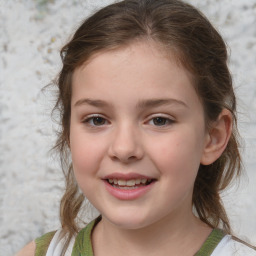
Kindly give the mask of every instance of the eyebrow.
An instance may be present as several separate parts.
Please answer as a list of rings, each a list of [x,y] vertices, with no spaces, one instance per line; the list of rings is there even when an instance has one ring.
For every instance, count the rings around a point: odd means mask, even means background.
[[[183,101],[171,98],[165,98],[163,99],[153,99],[143,100],[139,102],[138,103],[136,106],[137,108],[141,108],[141,109],[145,108],[156,107],[164,105],[169,105],[174,104],[181,105],[185,107],[189,107]]]
[[[136,108],[141,109],[145,108],[156,107],[164,105],[169,105],[174,104],[181,105],[185,107],[188,107],[187,104],[180,100],[169,98],[166,98],[162,99],[151,99],[143,100],[139,101],[136,105]],[[93,99],[85,98],[77,101],[74,105],[74,106],[89,105],[97,107],[108,107],[113,105],[111,104],[110,104],[105,101],[97,99]]]
[[[83,99],[81,99],[77,101],[74,105],[74,106],[89,105],[97,107],[106,107],[110,105],[111,104],[109,104],[106,102],[102,100],[85,98]]]

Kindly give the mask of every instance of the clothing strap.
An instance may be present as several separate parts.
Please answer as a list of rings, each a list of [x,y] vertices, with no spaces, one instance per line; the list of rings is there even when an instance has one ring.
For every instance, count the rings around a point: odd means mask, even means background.
[[[219,243],[225,235],[223,231],[219,229],[213,229],[213,230],[204,243],[200,249],[195,255],[196,256],[210,256]]]
[[[72,251],[72,255],[70,256],[93,256],[93,251],[91,239],[91,234],[93,229],[101,219],[101,216],[91,222],[84,228],[79,232],[76,238],[74,246]]]
[[[102,218],[98,218],[88,224],[85,228],[80,231],[76,239],[74,247],[73,246],[72,256],[93,256],[93,251],[91,239],[91,234],[93,229],[97,224],[100,220]],[[225,235],[225,234],[222,230],[218,229],[213,229],[213,230],[208,237],[200,249],[195,255],[196,256],[210,256],[219,243]]]
[[[94,228],[101,219],[101,217],[99,217],[94,220],[90,222],[87,226],[80,231],[77,236],[73,247],[71,256],[93,256],[93,251],[91,237],[92,232]],[[213,230],[204,243],[200,249],[194,256],[210,256],[225,235],[225,233],[221,230],[217,229],[213,229]],[[54,232],[50,232],[40,237],[35,240],[36,246],[36,251],[35,256],[42,256],[46,255],[49,245],[56,232],[55,230]]]
[[[49,245],[53,237],[56,232],[57,231],[55,231],[47,233],[40,237],[36,239],[35,238],[36,247],[35,256],[41,256],[46,255]]]

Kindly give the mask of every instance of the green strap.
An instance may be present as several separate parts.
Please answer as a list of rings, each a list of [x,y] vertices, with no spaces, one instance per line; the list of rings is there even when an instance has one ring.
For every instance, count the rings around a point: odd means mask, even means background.
[[[49,245],[53,237],[56,232],[57,231],[55,231],[47,233],[40,237],[35,240],[36,246],[35,256],[45,256],[47,252]]]
[[[219,243],[225,235],[222,230],[217,229],[213,229],[213,230],[204,243],[200,249],[195,255],[196,256],[210,256]]]
[[[93,251],[91,239],[92,230],[97,224],[100,220],[100,217],[91,222],[84,228],[79,232],[76,238],[75,243],[73,247],[72,254],[71,256],[93,256]],[[225,235],[224,232],[218,229],[214,229],[208,237],[200,249],[194,256],[210,256],[219,243]],[[45,256],[50,243],[56,231],[45,234],[35,240],[36,244],[36,251],[35,256]]]
[[[80,231],[76,238],[72,253],[72,256],[93,256],[93,251],[91,239],[91,234],[93,229],[97,224],[100,220],[100,218],[98,218],[88,224],[85,228]],[[219,243],[225,235],[223,231],[218,229],[213,229],[213,230],[204,243],[200,249],[195,255],[196,256],[210,256]]]
[[[73,247],[72,254],[71,256],[93,256],[93,252],[91,240],[91,236],[92,230],[97,223],[95,222],[98,222],[98,219],[96,219],[91,222],[84,228],[79,232],[76,238],[75,243]]]

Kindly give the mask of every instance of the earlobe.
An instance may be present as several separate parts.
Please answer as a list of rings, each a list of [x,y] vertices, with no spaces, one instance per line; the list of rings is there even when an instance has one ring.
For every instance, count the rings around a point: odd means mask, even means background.
[[[215,122],[212,123],[211,128],[210,128],[206,137],[205,145],[201,160],[201,164],[206,165],[212,164],[215,161],[219,158],[225,149],[228,143],[232,130],[232,116],[229,110],[225,109],[223,109],[218,118]]]

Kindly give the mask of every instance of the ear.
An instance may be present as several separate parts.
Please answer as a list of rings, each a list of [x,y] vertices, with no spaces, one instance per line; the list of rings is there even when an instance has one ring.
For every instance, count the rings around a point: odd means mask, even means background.
[[[231,135],[232,129],[232,116],[229,110],[225,109],[223,109],[218,118],[215,122],[213,122],[207,134],[206,133],[206,138],[205,145],[201,160],[201,164],[205,165],[209,165],[211,164],[219,158],[225,149]]]

